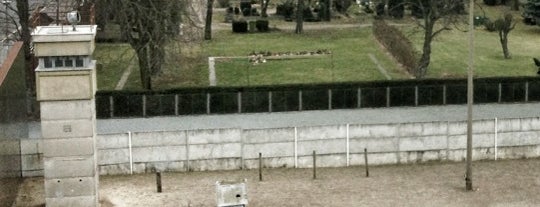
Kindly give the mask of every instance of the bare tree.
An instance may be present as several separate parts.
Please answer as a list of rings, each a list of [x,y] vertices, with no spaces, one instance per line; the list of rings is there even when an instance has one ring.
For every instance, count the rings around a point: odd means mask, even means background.
[[[261,16],[264,18],[268,17],[267,11],[270,0],[261,0]]]
[[[513,16],[513,15],[509,13],[505,13],[504,18],[501,18],[497,19],[494,23],[495,27],[498,32],[501,45],[502,46],[503,54],[506,59],[510,59],[511,57],[508,47],[508,34],[514,29],[517,22],[514,21]]]
[[[515,11],[519,11],[520,4],[519,0],[512,0],[511,9]]]
[[[214,0],[208,0],[207,5],[206,19],[205,28],[205,34],[204,39],[207,40],[211,40],[212,38],[212,24],[213,8]]]
[[[303,25],[304,17],[303,19],[304,4],[304,0],[298,0],[297,4],[296,19],[296,26],[295,33],[300,34],[304,33],[303,32]]]
[[[182,13],[184,6],[184,1],[180,0],[158,0],[154,1],[140,0],[103,0],[116,9],[115,20],[120,24],[121,30],[128,42],[135,51],[138,57],[141,80],[143,88],[148,90],[152,90],[152,77],[161,72],[164,58],[166,52],[165,48],[168,42],[179,34]]]
[[[30,17],[30,12],[28,0],[18,0],[14,1],[4,1],[2,6],[3,8],[0,12],[3,17],[5,25],[1,25],[4,29],[5,35],[5,40],[18,41],[23,42],[23,49],[25,62],[24,64],[26,76],[25,80],[26,84],[27,96],[30,97],[34,96],[35,92],[35,75],[33,61],[34,58],[31,49],[31,33],[29,21]],[[30,114],[34,113],[29,106],[27,107],[29,115]],[[13,3],[17,5],[15,7]]]
[[[458,8],[463,4],[463,0],[414,0],[410,3],[421,12],[421,19],[418,24],[423,30],[423,39],[422,54],[414,74],[416,78],[423,78],[426,74],[431,60],[432,46],[433,39],[442,32],[446,30],[451,30],[451,26],[455,24],[460,20]]]

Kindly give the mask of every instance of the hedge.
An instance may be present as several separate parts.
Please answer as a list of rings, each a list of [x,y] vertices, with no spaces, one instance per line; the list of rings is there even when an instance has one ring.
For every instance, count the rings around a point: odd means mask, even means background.
[[[373,31],[375,36],[380,43],[395,57],[397,61],[403,65],[410,74],[415,74],[414,71],[416,68],[419,56],[410,40],[397,28],[389,25],[383,20],[375,20],[373,24]]]

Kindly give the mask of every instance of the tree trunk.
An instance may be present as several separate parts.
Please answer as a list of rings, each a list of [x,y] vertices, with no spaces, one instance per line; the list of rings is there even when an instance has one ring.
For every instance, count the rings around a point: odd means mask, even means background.
[[[431,18],[427,17],[424,18],[425,25],[424,38],[422,55],[415,72],[415,77],[419,79],[423,78],[426,75],[428,67],[430,63],[431,55],[431,45],[433,38],[433,30],[435,22]]]
[[[207,12],[206,17],[205,32],[204,39],[207,40],[211,40],[212,38],[212,22],[213,10],[213,6],[214,0],[208,0],[207,3]]]
[[[261,0],[261,16],[264,18],[268,17],[267,10],[270,0]]]
[[[150,73],[151,68],[150,65],[150,56],[149,51],[147,47],[142,47],[137,50],[137,55],[139,62],[139,68],[140,72],[141,82],[143,89],[150,90],[152,90],[151,76]]]
[[[295,33],[299,34],[303,33],[303,16],[304,4],[304,0],[298,0],[297,4],[296,21],[296,28]]]
[[[30,14],[29,9],[29,5],[28,0],[16,0],[19,20],[19,23],[21,27],[21,39],[23,43],[23,47],[25,63],[24,62],[26,77],[26,86],[27,98],[34,97],[35,95],[35,78],[34,57],[31,52],[31,32],[29,28],[29,16]],[[30,105],[32,105],[31,101],[28,101],[27,109],[27,113],[31,116],[37,115]]]
[[[512,7],[511,5],[512,10],[516,11],[520,11],[519,10],[520,3],[519,0],[513,0],[512,3]]]
[[[510,59],[511,57],[508,47],[508,33],[503,32],[505,31],[500,31],[499,33],[501,45],[503,50],[503,54],[505,59]]]

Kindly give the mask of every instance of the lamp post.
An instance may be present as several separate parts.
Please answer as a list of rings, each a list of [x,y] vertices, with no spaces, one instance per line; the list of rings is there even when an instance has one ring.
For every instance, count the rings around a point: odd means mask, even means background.
[[[470,0],[469,11],[469,52],[468,67],[467,90],[467,141],[466,164],[466,176],[465,180],[466,182],[466,191],[470,191],[473,189],[472,184],[472,129],[473,131],[472,122],[472,117],[473,93],[473,79],[474,57],[474,0]]]

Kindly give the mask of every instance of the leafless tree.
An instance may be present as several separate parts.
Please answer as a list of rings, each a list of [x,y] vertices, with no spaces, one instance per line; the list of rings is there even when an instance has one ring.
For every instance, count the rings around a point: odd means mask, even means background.
[[[512,14],[508,13],[506,13],[503,18],[501,18],[497,19],[494,23],[495,27],[498,32],[501,45],[502,46],[503,54],[506,59],[510,59],[511,57],[508,47],[508,36],[510,32],[514,29],[517,22],[514,19]]]
[[[208,0],[207,3],[206,19],[205,26],[205,35],[204,39],[207,40],[211,40],[212,38],[212,24],[213,8],[214,0]]]
[[[261,16],[264,18],[268,17],[267,11],[269,4],[270,0],[261,0]]]
[[[451,30],[452,26],[461,20],[459,8],[463,5],[463,0],[412,0],[411,3],[413,7],[417,7],[421,12],[421,19],[418,20],[418,24],[423,30],[423,39],[422,54],[414,74],[416,78],[422,78],[426,75],[431,59],[432,47],[432,43],[435,37],[446,30]]]
[[[297,2],[296,19],[296,26],[295,33],[300,34],[304,33],[303,32],[303,25],[304,17],[303,19],[304,4],[304,0],[298,0]]]
[[[141,80],[144,89],[152,90],[152,78],[161,72],[166,50],[166,45],[180,33],[180,25],[185,1],[179,0],[158,0],[154,1],[140,0],[104,0],[104,2],[116,9],[115,15],[115,19],[119,24],[124,35],[131,46],[135,51],[138,57]]]

